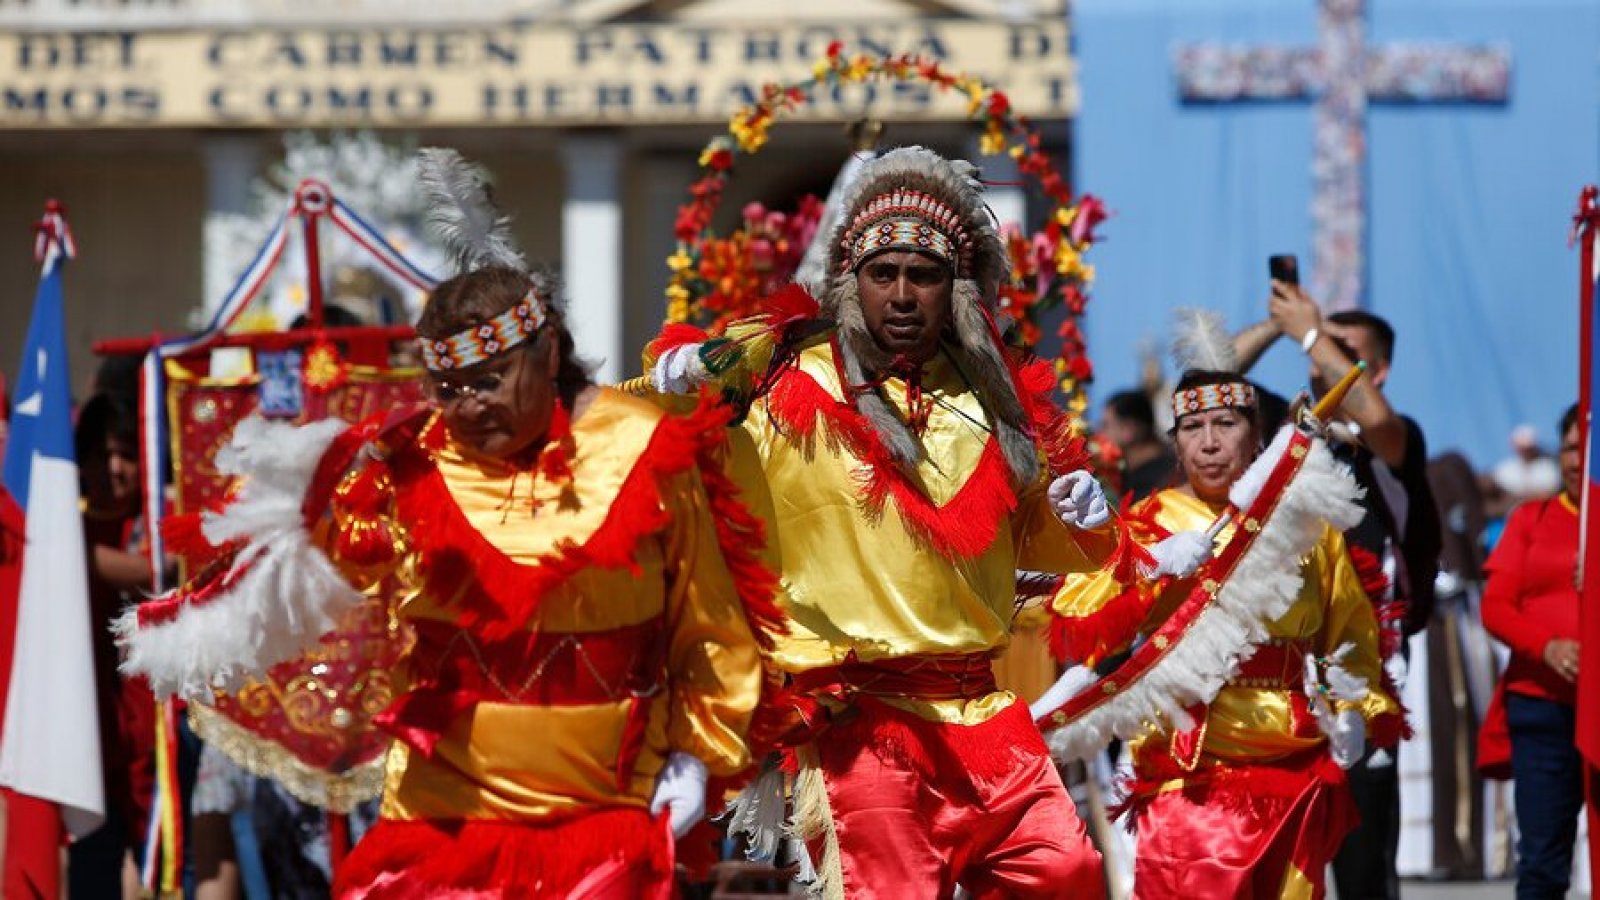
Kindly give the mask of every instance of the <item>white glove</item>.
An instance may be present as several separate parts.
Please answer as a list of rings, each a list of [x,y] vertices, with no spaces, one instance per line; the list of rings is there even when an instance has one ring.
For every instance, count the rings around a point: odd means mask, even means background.
[[[1331,756],[1342,769],[1349,769],[1361,759],[1365,749],[1366,725],[1360,709],[1351,707],[1338,712],[1335,716],[1332,733],[1328,735]]]
[[[659,394],[691,394],[711,378],[699,356],[701,345],[697,343],[683,345],[666,350],[658,358],[650,373],[652,385]]]
[[[1181,578],[1189,576],[1214,555],[1212,539],[1204,531],[1192,530],[1177,532],[1147,548],[1156,563],[1154,570],[1146,573],[1150,577],[1169,575]]]
[[[705,816],[708,773],[705,765],[698,758],[686,753],[674,751],[668,757],[659,774],[649,808],[652,816],[658,815],[664,809],[668,810],[672,832],[676,838],[681,838]]]
[[[1034,721],[1053,712],[1092,685],[1098,680],[1098,676],[1086,666],[1079,665],[1068,668],[1043,695],[1029,705],[1030,716]]]
[[[1333,703],[1337,701],[1359,702],[1367,696],[1369,687],[1366,679],[1345,669],[1341,663],[1354,649],[1354,644],[1347,642],[1342,644],[1324,660],[1320,660],[1313,654],[1306,654],[1305,673],[1305,689],[1310,709],[1328,740],[1331,757],[1341,768],[1348,769],[1361,759],[1365,749],[1366,724],[1359,708],[1348,707],[1335,713]]]
[[[1058,518],[1066,524],[1082,529],[1093,529],[1105,524],[1110,518],[1110,509],[1102,487],[1092,474],[1085,470],[1076,470],[1057,478],[1048,488],[1047,496]]]

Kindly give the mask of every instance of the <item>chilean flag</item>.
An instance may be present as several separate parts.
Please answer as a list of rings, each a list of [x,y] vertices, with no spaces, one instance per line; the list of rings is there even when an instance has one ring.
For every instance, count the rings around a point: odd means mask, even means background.
[[[51,896],[61,828],[80,837],[104,822],[104,803],[85,551],[74,450],[62,296],[62,267],[72,253],[72,241],[58,206],[50,205],[35,249],[44,267],[17,379],[2,481],[23,515],[24,534],[14,616],[0,619],[13,630],[0,636],[10,654],[9,676],[0,728],[0,785],[8,789],[8,850],[17,837],[48,845],[34,830],[46,827],[58,846],[49,847],[48,872],[37,868],[44,860],[6,858],[6,896]],[[27,886],[12,881],[18,863],[32,871],[21,873]]]
[[[1576,744],[1585,761],[1585,790],[1587,807],[1591,880],[1600,877],[1600,444],[1594,432],[1593,404],[1600,382],[1600,368],[1595,365],[1594,355],[1600,340],[1596,262],[1600,260],[1595,244],[1600,241],[1600,209],[1596,205],[1596,188],[1585,188],[1577,221],[1582,238],[1580,285],[1581,307],[1579,417],[1584,449],[1584,478],[1580,522],[1580,645],[1582,649],[1577,687]]]

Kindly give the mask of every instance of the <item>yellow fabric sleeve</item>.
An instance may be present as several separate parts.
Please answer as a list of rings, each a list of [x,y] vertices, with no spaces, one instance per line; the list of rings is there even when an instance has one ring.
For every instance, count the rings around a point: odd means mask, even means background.
[[[744,738],[761,691],[761,658],[719,546],[706,495],[696,473],[674,477],[667,499],[674,523],[667,544],[667,626],[670,632],[668,659],[671,699],[667,742],[671,750],[686,752],[700,759],[715,776],[732,775],[751,764],[750,754]]]

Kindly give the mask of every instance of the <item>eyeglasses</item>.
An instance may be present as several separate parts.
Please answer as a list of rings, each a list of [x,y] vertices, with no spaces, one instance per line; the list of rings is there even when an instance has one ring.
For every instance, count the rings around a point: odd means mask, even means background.
[[[465,383],[458,383],[446,380],[434,380],[431,385],[434,398],[442,405],[450,405],[469,398],[484,402],[501,389],[506,379],[503,373],[496,372],[484,374]]]

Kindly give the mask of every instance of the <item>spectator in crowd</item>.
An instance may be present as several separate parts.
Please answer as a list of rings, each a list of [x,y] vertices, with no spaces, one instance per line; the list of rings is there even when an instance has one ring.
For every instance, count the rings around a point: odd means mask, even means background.
[[[89,557],[89,586],[107,814],[106,824],[69,847],[69,891],[72,898],[137,897],[139,892],[138,865],[155,782],[155,700],[142,678],[121,676],[109,624],[152,585],[152,570],[144,550],[144,530],[140,507],[140,466],[137,436],[138,418],[131,391],[99,392],[81,408],[75,428],[75,451],[79,465],[85,544]],[[110,372],[96,376],[96,386],[109,386],[115,379]]]
[[[1121,451],[1123,464],[1122,475],[1122,488],[1130,497],[1131,502],[1137,502],[1147,496],[1172,484],[1176,469],[1176,459],[1171,448],[1158,434],[1153,406],[1148,396],[1140,390],[1126,390],[1115,393],[1107,399],[1102,416],[1102,431]]]
[[[1579,543],[1578,497],[1582,478],[1578,408],[1574,404],[1561,419],[1560,463],[1563,489],[1557,496],[1525,503],[1512,512],[1502,536],[1487,564],[1488,577],[1483,602],[1483,620],[1488,631],[1511,649],[1511,659],[1501,679],[1499,698],[1510,740],[1510,754],[1519,837],[1516,896],[1521,900],[1564,897],[1568,888],[1583,792],[1581,759],[1574,744],[1576,723],[1576,682],[1580,668],[1579,607],[1576,572]]]
[[[1423,433],[1415,421],[1396,412],[1382,392],[1394,357],[1395,331],[1383,318],[1363,311],[1342,311],[1324,317],[1315,301],[1296,285],[1274,279],[1269,300],[1269,318],[1241,332],[1234,341],[1241,361],[1255,361],[1278,337],[1287,336],[1308,356],[1312,389],[1321,395],[1359,361],[1368,367],[1347,396],[1333,428],[1335,454],[1350,464],[1365,492],[1366,517],[1345,535],[1352,552],[1366,552],[1393,572],[1391,600],[1404,603],[1404,632],[1407,637],[1424,629],[1432,614],[1440,542],[1438,516],[1426,476],[1427,453]],[[1333,863],[1338,894],[1343,900],[1398,899],[1399,891],[1396,864],[1400,830],[1399,781],[1393,754],[1376,748],[1348,773],[1361,812],[1361,824],[1350,836]]]

